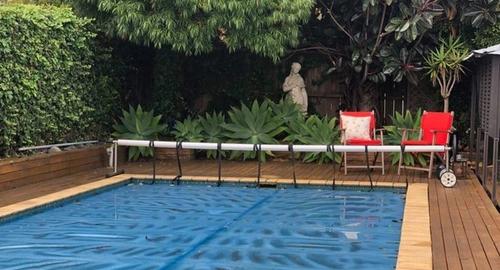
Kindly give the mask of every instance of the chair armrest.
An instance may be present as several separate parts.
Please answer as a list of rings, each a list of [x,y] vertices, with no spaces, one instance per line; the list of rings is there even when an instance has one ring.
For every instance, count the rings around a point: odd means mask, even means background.
[[[449,134],[453,133],[453,129],[448,129],[450,130],[430,130],[430,132],[435,133],[451,133]]]

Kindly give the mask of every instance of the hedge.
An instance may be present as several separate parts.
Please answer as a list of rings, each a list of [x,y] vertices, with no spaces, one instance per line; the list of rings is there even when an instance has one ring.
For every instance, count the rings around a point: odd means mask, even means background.
[[[103,96],[105,102],[116,102],[118,99],[111,89],[106,89],[106,79],[95,74],[93,64],[98,57],[95,52],[95,34],[89,19],[76,17],[69,8],[46,6],[20,5],[0,5],[0,156],[10,155],[20,146],[47,144],[82,139],[91,139],[103,134],[95,134],[92,130],[104,130],[96,125],[104,125],[102,118],[113,106],[109,104],[99,104],[99,95]],[[97,88],[104,87],[106,91]]]

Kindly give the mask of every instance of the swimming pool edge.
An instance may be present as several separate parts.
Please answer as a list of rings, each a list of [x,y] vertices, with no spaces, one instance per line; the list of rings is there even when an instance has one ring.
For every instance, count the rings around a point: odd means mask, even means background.
[[[399,250],[396,268],[398,270],[423,270],[432,269],[432,247],[430,225],[430,219],[428,193],[428,183],[413,183],[408,186],[404,211]]]
[[[428,199],[428,184],[424,183],[408,183],[407,192],[401,231],[401,235],[396,268],[398,270],[409,270],[432,269],[432,254],[431,245],[430,222]],[[95,191],[127,183],[135,179],[153,179],[152,175],[144,174],[122,174],[56,192],[46,195],[5,206],[0,208],[0,221],[48,205],[66,200]],[[370,187],[370,183],[366,181],[355,181],[342,180],[334,182],[336,186]],[[330,186],[333,184],[332,180],[302,180],[298,179],[296,184],[303,185],[319,185]],[[218,181],[218,177],[196,176],[182,176],[181,181],[197,181],[214,182]],[[271,184],[293,184],[293,180],[289,179],[271,178],[262,178],[260,183]],[[386,182],[377,182],[373,183],[375,187],[403,188],[406,187],[406,183]],[[234,178],[224,177],[220,180],[230,183],[255,183],[255,178]],[[174,178],[174,175],[156,175],[156,179],[160,181],[170,180]]]

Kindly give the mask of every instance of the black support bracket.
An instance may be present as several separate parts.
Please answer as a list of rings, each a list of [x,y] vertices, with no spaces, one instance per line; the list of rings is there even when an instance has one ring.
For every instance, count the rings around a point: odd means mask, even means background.
[[[154,140],[150,140],[149,145],[149,146],[152,150],[153,160],[152,164],[153,168],[153,179],[152,183],[154,184],[156,180],[156,154]]]
[[[373,183],[371,175],[370,163],[368,153],[368,147],[369,146],[365,145],[365,156],[366,160],[367,172],[369,178],[370,184],[370,191],[374,190],[373,189]]]
[[[294,187],[297,188],[296,178],[295,167],[295,157],[293,144],[289,144],[289,145],[288,149],[290,153],[290,157],[292,166],[293,180]]]
[[[253,151],[257,152],[256,153],[257,158],[258,162],[257,174],[256,187],[260,187],[261,169],[261,158],[260,160],[261,152],[261,144],[254,144]]]
[[[180,159],[180,151],[182,148],[182,141],[177,141],[176,144],[176,156],[178,168],[177,176],[171,181],[176,183],[176,185],[179,185],[180,181],[180,177],[181,178],[183,174],[182,171],[182,167]]]
[[[327,152],[331,152],[332,154],[332,160],[333,170],[332,185],[332,189],[335,190],[336,186],[336,170],[335,153],[335,146],[333,145],[327,145]]]
[[[217,143],[217,156],[218,174],[218,179],[217,184],[218,188],[220,186],[222,181],[221,180],[221,168],[222,164],[221,155],[222,157],[221,148],[221,142]]]

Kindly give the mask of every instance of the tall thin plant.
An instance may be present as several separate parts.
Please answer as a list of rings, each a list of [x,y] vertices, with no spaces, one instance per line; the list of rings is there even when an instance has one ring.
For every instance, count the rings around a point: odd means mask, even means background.
[[[465,72],[463,64],[463,61],[467,59],[469,53],[464,44],[459,38],[455,39],[452,36],[447,39],[440,39],[440,46],[431,52],[429,56],[425,58],[427,73],[431,78],[433,85],[439,85],[441,95],[444,100],[444,112],[449,112],[449,97],[456,83],[460,81],[461,77]]]

